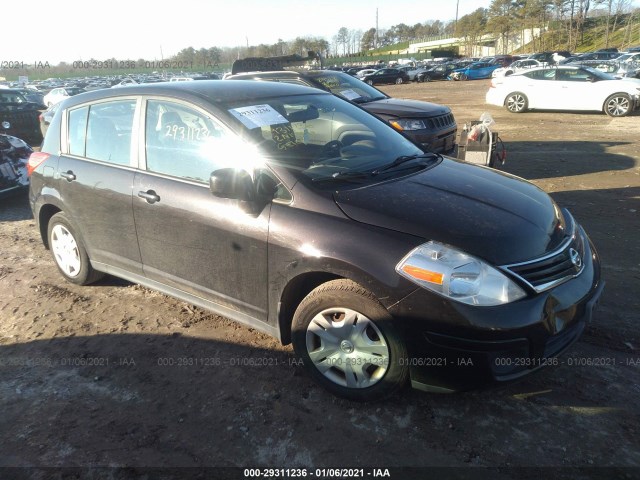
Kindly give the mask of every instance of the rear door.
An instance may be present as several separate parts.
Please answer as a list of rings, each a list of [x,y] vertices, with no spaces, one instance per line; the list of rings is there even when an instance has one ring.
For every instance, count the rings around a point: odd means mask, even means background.
[[[251,159],[252,151],[242,151],[244,143],[210,114],[191,104],[171,99],[147,98],[140,127],[145,133],[140,155],[144,159],[143,167],[134,179],[134,213],[145,276],[153,280],[255,318],[267,320],[267,241],[270,204],[261,211],[248,213],[238,201],[213,196],[209,189],[209,178],[212,171],[224,167],[237,167]]]
[[[136,133],[133,127],[136,122],[138,100],[133,96],[78,106],[64,112],[62,152],[59,162],[57,175],[59,188],[66,211],[79,230],[92,261],[141,274],[142,270],[133,219],[132,200],[132,188],[137,160],[134,140]]]

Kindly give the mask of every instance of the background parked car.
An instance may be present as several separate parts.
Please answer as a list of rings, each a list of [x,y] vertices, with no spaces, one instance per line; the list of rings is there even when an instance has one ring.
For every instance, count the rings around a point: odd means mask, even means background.
[[[398,67],[398,70],[400,70],[404,72],[408,75],[410,81],[416,81],[416,76],[420,73],[424,71],[425,69],[421,67],[403,66],[402,67]]]
[[[541,62],[533,59],[526,59],[522,60],[517,60],[512,63],[507,67],[502,67],[497,69],[492,72],[492,77],[507,76],[512,74],[523,70],[527,70],[533,68],[543,67],[547,65],[545,62]]]
[[[48,93],[44,97],[44,102],[47,107],[60,102],[72,96],[85,92],[84,88],[74,87],[61,87],[59,88],[55,88]]]
[[[388,84],[393,83],[398,84],[407,83],[409,80],[409,76],[404,72],[400,70],[392,68],[383,68],[371,74],[361,77],[363,81],[370,85],[383,84]]]
[[[22,140],[16,137],[7,135],[0,134],[0,199],[7,197],[28,189],[29,181],[27,174],[27,166],[28,160],[33,150]]]
[[[640,95],[640,80],[634,79],[619,80],[610,75],[588,67],[559,66],[551,69],[540,68],[514,74],[510,76],[494,78],[490,88],[486,95],[486,102],[493,105],[503,106],[512,113],[520,113],[530,109],[555,110],[603,111],[608,115],[615,117],[626,116],[638,107]]]
[[[453,80],[472,80],[490,78],[494,70],[501,67],[501,65],[497,63],[481,62],[476,62],[466,67],[454,70],[450,75]]]
[[[40,131],[38,118],[40,111],[40,106],[36,104],[29,102],[19,91],[11,89],[0,89],[0,134],[5,134],[17,137],[32,145],[39,144],[42,140],[42,136]]]
[[[443,80],[447,79],[452,72],[459,67],[455,64],[444,64],[442,65],[438,65],[430,68],[417,74],[416,79],[417,82],[428,82],[434,80]]]
[[[17,88],[13,89],[21,93],[27,101],[32,103],[36,105],[42,109],[46,109],[46,106],[44,102],[44,94],[36,90],[25,88]]]
[[[357,72],[356,75],[357,78],[361,79],[365,76],[374,73],[380,69],[362,69]]]
[[[420,101],[391,98],[379,90],[343,72],[327,70],[303,71],[283,71],[243,73],[231,76],[227,80],[257,80],[276,81],[304,85],[322,89],[357,104],[390,124],[427,150],[440,153],[453,154],[456,146],[457,124],[449,107]]]

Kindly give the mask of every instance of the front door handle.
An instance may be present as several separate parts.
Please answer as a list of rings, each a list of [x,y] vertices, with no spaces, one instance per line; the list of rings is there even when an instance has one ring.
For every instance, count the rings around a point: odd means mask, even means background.
[[[160,196],[156,194],[157,193],[153,190],[152,190],[145,191],[139,191],[138,194],[139,197],[145,199],[149,204],[153,204],[159,201],[160,201]]]
[[[69,182],[73,181],[76,179],[76,175],[70,170],[66,171],[68,172],[61,172],[59,176],[65,179]]]

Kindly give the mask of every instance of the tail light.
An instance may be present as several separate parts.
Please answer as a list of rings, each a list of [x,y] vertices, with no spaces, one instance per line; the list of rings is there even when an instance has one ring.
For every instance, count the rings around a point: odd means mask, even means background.
[[[27,175],[30,176],[36,168],[50,157],[49,153],[39,152],[35,152],[30,155],[27,165]]]

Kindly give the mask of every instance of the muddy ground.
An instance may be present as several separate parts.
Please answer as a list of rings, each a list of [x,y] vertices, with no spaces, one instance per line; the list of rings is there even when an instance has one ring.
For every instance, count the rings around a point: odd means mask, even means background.
[[[381,88],[393,96],[433,101],[450,105],[460,125],[489,111],[509,151],[503,170],[531,180],[572,211],[591,236],[602,257],[606,288],[592,324],[557,365],[515,384],[453,395],[437,395],[408,390],[380,404],[358,404],[338,399],[319,388],[293,360],[292,349],[241,325],[133,284],[110,277],[88,288],[64,283],[40,241],[25,196],[3,201],[0,207],[0,463],[0,478],[14,478],[19,474],[48,479],[60,473],[53,470],[9,469],[5,467],[109,467],[108,478],[123,478],[151,472],[144,467],[267,467],[287,468],[354,467],[498,467],[489,478],[558,478],[559,471],[571,478],[637,478],[640,464],[640,294],[640,243],[638,239],[640,220],[640,114],[615,120],[601,114],[545,113],[512,114],[483,104],[488,81],[401,85]],[[486,472],[480,468],[417,471],[416,478],[445,478],[449,475]],[[392,471],[394,480],[409,478],[408,472]],[[221,478],[221,471],[207,470],[206,478]],[[541,474],[515,467],[544,467]],[[191,470],[178,470],[177,479]]]

